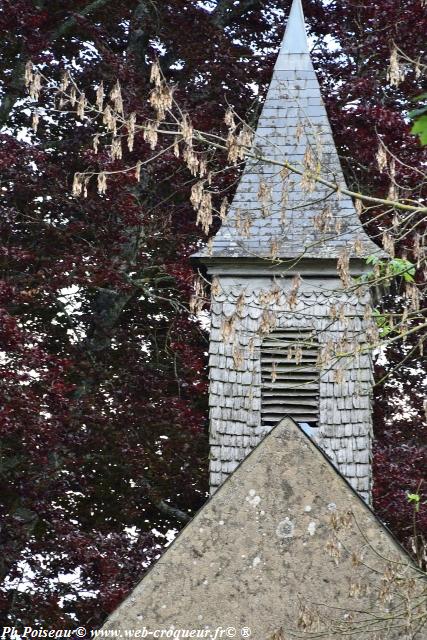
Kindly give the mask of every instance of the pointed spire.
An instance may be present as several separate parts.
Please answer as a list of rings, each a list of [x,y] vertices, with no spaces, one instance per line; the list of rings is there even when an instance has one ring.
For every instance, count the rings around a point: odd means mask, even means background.
[[[312,69],[311,61],[303,11],[301,0],[293,0],[293,2],[288,20],[284,37],[278,57],[275,66],[275,71],[287,71],[299,69]]]
[[[285,34],[281,48],[280,54],[309,54],[308,40],[307,39],[304,15],[301,0],[293,0],[293,2],[287,24]]]
[[[324,177],[344,187],[345,182],[319,85],[310,55],[301,0],[293,0],[284,37],[255,135],[254,146],[262,160],[248,160],[226,219],[212,242],[212,257],[263,257],[276,256],[287,259],[303,255],[307,258],[336,258],[345,249],[354,256],[354,246],[360,246],[359,255],[368,255],[379,250],[364,232],[350,197],[333,193],[330,189],[318,182],[308,186],[297,174],[285,181],[277,166],[286,161],[296,167],[305,175],[309,159],[320,166]],[[323,219],[326,209],[328,219],[324,224]]]

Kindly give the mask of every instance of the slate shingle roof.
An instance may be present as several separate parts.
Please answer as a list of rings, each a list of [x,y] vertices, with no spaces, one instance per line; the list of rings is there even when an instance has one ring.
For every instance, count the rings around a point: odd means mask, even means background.
[[[205,248],[197,257],[270,257],[274,255],[284,258],[303,257],[336,258],[346,246],[351,252],[357,238],[361,243],[360,255],[378,254],[379,249],[364,232],[350,197],[331,193],[331,189],[317,183],[310,194],[302,188],[300,177],[292,173],[286,182],[281,175],[281,167],[265,161],[249,159],[247,163],[226,220],[214,239],[210,254]],[[271,83],[257,127],[254,143],[258,158],[262,156],[279,163],[285,160],[303,169],[304,156],[309,146],[315,158],[321,159],[323,177],[346,186],[316,75],[310,57],[302,9],[300,0],[294,0],[280,52],[274,70]],[[330,229],[319,231],[315,223],[327,203],[331,207]],[[263,198],[259,195],[262,190],[268,194]]]

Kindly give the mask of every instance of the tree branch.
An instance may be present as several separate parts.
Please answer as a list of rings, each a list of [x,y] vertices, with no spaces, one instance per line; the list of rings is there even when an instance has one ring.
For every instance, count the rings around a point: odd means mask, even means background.
[[[77,24],[78,17],[84,17],[89,15],[111,2],[111,0],[95,0],[84,8],[67,20],[51,34],[50,41],[53,42],[60,37],[64,35]]]
[[[173,518],[181,522],[186,523],[191,520],[191,515],[168,503],[159,496],[157,491],[146,478],[139,478],[139,486],[145,489],[147,493],[146,496],[155,507],[162,513],[168,517]]]
[[[265,4],[264,0],[242,0],[237,4],[235,4],[234,0],[219,0],[216,8],[212,14],[213,23],[219,28],[223,28],[229,25],[232,21],[253,9],[264,6]]]
[[[148,68],[145,56],[150,37],[148,30],[148,26],[152,18],[153,4],[144,0],[140,0],[133,14],[130,27],[128,47],[127,46],[128,53],[132,54],[141,70],[146,73]]]
[[[18,57],[8,83],[8,87],[3,98],[0,108],[0,127],[5,125],[17,101],[24,93],[24,72],[28,57],[21,52]],[[111,2],[111,0],[95,0],[73,16],[68,19],[55,30],[51,32],[49,39],[50,43],[67,34],[77,23],[77,18],[87,16]]]
[[[25,62],[19,57],[10,77],[7,90],[6,90],[0,105],[0,127],[3,127],[6,123],[15,104],[20,97],[22,97],[24,90],[24,78]]]

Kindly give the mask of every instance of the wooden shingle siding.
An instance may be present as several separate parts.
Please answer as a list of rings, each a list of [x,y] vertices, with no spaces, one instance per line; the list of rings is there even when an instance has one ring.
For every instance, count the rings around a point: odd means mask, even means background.
[[[314,331],[320,350],[329,340],[338,341],[345,336],[356,339],[359,344],[365,344],[365,321],[362,316],[368,300],[345,294],[333,298],[316,289],[301,291],[296,308],[289,310],[286,290],[276,303],[267,307],[276,319],[271,331],[261,337],[260,329],[265,308],[262,303],[263,295],[271,288],[271,281],[266,279],[264,287],[246,291],[243,305],[239,312],[236,305],[243,288],[222,286],[212,305],[212,322],[210,352],[210,395],[211,491],[218,487],[272,427],[273,421],[262,419],[262,395],[265,391],[263,380],[262,355],[263,345],[278,345],[277,337],[301,335]],[[315,439],[363,497],[369,500],[371,485],[371,470],[372,422],[371,412],[372,366],[370,356],[363,354],[339,361],[342,370],[340,380],[336,380],[337,363],[316,371],[318,383],[318,409],[316,415],[318,422]],[[329,310],[332,304],[344,304],[345,320],[330,321]],[[226,339],[221,331],[224,321],[233,318],[233,333]],[[310,353],[308,363],[314,380],[314,353]],[[237,348],[241,353],[241,361],[236,363],[231,355]],[[294,376],[304,375],[299,367],[292,367]],[[305,422],[313,422],[313,413],[300,417],[311,418]]]

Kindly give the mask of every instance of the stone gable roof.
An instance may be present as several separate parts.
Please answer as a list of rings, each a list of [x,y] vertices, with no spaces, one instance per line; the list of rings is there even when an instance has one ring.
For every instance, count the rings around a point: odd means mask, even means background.
[[[380,251],[368,237],[363,229],[350,197],[333,193],[329,187],[316,183],[312,192],[308,192],[301,186],[301,178],[294,173],[284,182],[280,165],[284,160],[303,169],[305,152],[310,149],[314,158],[321,160],[321,176],[345,187],[345,182],[319,85],[310,57],[301,0],[294,0],[282,45],[279,53],[266,99],[257,127],[254,142],[257,158],[267,158],[271,161],[248,159],[226,220],[215,237],[210,252],[205,249],[194,257],[234,257],[267,258],[273,256],[284,258],[303,257],[336,258],[345,247],[351,252],[357,238],[361,244],[359,255],[363,257]],[[327,203],[332,210],[328,229],[319,231],[315,222]]]
[[[108,619],[103,628],[103,632],[138,630],[140,637],[153,637],[153,632],[164,633],[155,637],[235,637],[225,634],[225,628],[234,629],[236,638],[250,637],[256,640],[270,640],[281,627],[285,638],[291,631],[301,635],[301,628],[297,629],[302,607],[308,620],[308,611],[319,609],[330,628],[339,626],[342,633],[328,633],[328,628],[321,635],[326,638],[347,637],[354,620],[363,619],[355,636],[360,640],[373,638],[375,626],[384,630],[388,640],[401,640],[405,607],[400,607],[410,588],[411,602],[415,603],[425,587],[425,581],[416,578],[417,571],[404,551],[321,451],[290,418],[285,418],[249,455],[187,526],[129,596]],[[397,572],[395,583],[391,584],[391,599],[381,600],[381,592],[390,573]],[[214,635],[217,628],[224,629],[224,636]],[[173,635],[174,630],[182,630],[188,635]],[[410,637],[426,638],[422,631]],[[206,635],[195,635],[203,631],[212,630]],[[385,619],[390,621],[385,631]]]

